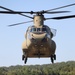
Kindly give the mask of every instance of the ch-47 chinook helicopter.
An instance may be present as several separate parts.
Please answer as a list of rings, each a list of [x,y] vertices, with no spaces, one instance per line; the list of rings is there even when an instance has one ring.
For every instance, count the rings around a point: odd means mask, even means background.
[[[25,63],[27,62],[27,58],[36,58],[36,57],[40,58],[43,57],[41,58],[50,57],[51,59],[51,61],[53,64],[55,59],[56,61],[56,55],[55,53],[56,49],[56,45],[54,41],[52,39],[55,34],[53,33],[57,31],[54,29],[53,30],[46,25],[44,25],[44,21],[47,20],[54,19],[58,20],[70,18],[74,18],[75,16],[75,15],[62,16],[58,17],[46,18],[45,19],[44,14],[52,14],[65,13],[70,11],[53,11],[55,10],[68,7],[75,5],[75,3],[72,4],[67,5],[60,7],[44,11],[43,9],[43,11],[39,11],[35,12],[34,11],[28,12],[14,11],[10,9],[6,8],[2,6],[0,6],[0,8],[7,10],[8,11],[0,11],[0,13],[7,14],[18,14],[22,16],[27,17],[34,20],[26,22],[24,22],[10,25],[8,26],[13,26],[26,23],[32,22],[35,24],[32,26],[28,27],[28,28],[25,35],[26,40],[23,42],[22,47],[23,54],[22,57],[22,61],[23,59]],[[24,14],[37,14],[35,15],[33,16],[35,17],[31,17]]]

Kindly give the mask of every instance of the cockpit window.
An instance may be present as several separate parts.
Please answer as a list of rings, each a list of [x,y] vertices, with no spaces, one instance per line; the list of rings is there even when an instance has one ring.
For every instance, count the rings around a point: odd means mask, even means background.
[[[47,31],[45,27],[44,28],[43,26],[42,31]]]
[[[33,32],[46,32],[48,30],[44,27],[42,28],[38,28],[32,27],[31,28],[30,27],[28,31]]]
[[[41,28],[37,28],[38,33],[40,30],[41,32]]]
[[[31,32],[35,32],[36,30],[36,28],[32,27],[31,30]]]

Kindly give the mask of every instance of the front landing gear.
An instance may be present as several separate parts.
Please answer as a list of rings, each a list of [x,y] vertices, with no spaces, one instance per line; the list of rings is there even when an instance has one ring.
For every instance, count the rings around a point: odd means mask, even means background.
[[[56,61],[56,55],[54,54],[55,55],[51,55],[51,61],[53,64],[55,59]]]
[[[25,65],[27,61],[27,57],[25,57],[24,61]]]
[[[22,60],[24,60],[25,65],[27,61],[27,56],[26,55],[22,55]]]
[[[25,56],[23,54],[22,56],[22,60],[24,60]]]

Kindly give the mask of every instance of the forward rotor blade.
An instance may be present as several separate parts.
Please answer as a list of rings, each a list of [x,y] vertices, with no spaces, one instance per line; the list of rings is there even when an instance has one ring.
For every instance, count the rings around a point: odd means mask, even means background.
[[[17,14],[28,13],[32,13],[30,12],[25,12],[17,11],[13,12],[9,11],[0,11],[0,13],[5,14]],[[42,13],[53,14],[62,13],[66,13],[71,11],[54,11],[52,12],[41,12]],[[40,12],[32,12],[35,14],[40,13]]]
[[[71,15],[67,16],[63,16],[59,17],[47,18],[44,20],[54,19],[58,20],[70,18],[75,18],[75,15]]]
[[[14,26],[27,23],[33,22],[33,20],[31,21],[24,22],[13,24],[7,26]]]
[[[0,8],[7,10],[14,13],[15,11],[12,10],[4,7],[2,6],[0,6]],[[16,13],[22,16],[27,17],[33,19],[33,17],[28,16],[21,13]]]
[[[45,13],[49,14],[53,14],[62,13],[66,13],[71,11],[54,11],[52,12],[45,12]]]
[[[74,3],[72,4],[71,4],[63,6],[56,8],[48,10],[46,10],[46,12],[55,10],[68,7],[75,5],[75,3]]]

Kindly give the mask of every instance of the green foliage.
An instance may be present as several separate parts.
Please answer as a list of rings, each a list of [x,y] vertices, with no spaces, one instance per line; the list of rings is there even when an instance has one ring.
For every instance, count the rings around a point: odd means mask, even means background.
[[[35,65],[25,66],[19,66],[21,65],[7,67],[0,67],[0,75],[75,75],[75,61],[67,61],[69,62],[64,62],[52,64],[42,65],[37,65],[33,66]]]

